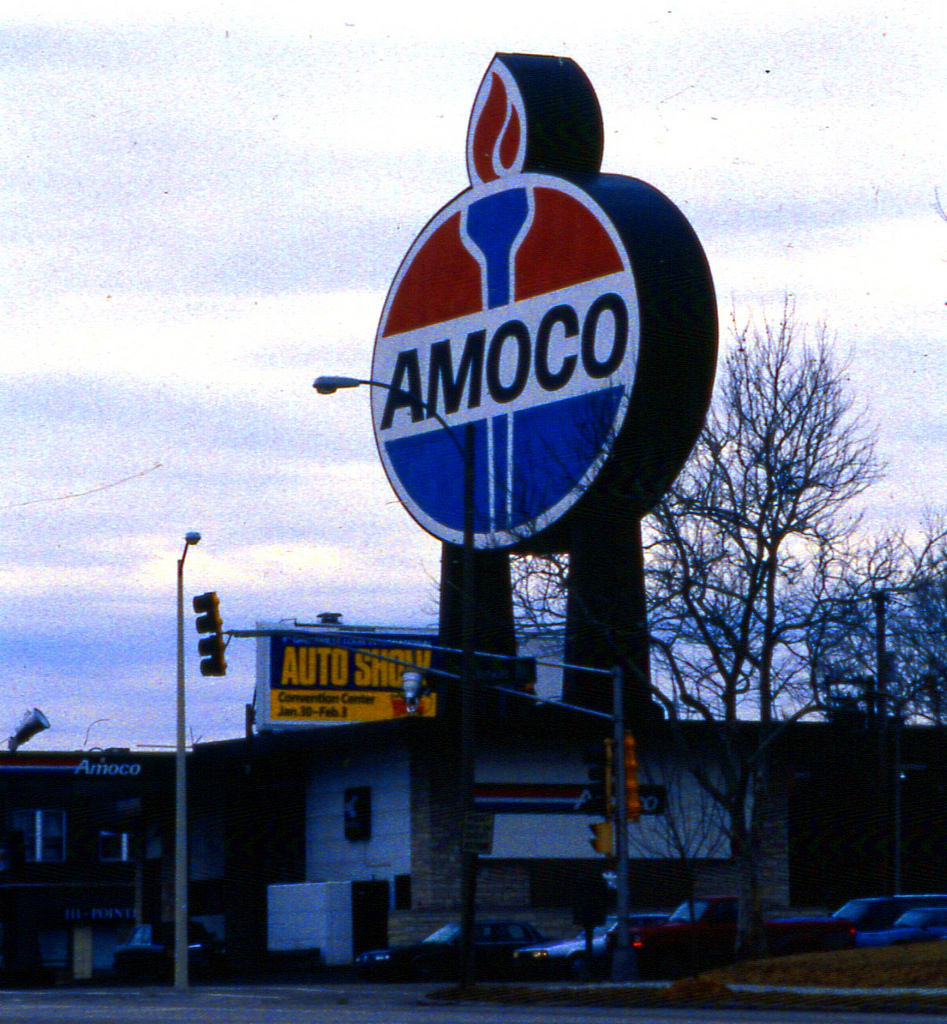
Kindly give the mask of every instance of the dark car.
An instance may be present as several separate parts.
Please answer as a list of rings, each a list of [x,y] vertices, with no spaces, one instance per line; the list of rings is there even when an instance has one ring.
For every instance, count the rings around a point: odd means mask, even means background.
[[[114,957],[114,971],[118,977],[125,980],[144,981],[167,981],[173,976],[174,962],[174,925],[163,924],[141,924],[136,927],[127,941],[116,947]],[[219,940],[200,922],[191,921],[188,928],[188,954],[189,974],[196,976],[209,976],[221,972],[224,961],[224,950]]]
[[[356,967],[361,976],[368,979],[428,980],[457,978],[460,972],[460,926],[454,922],[438,929],[421,942],[365,952],[356,957]],[[473,936],[476,976],[482,978],[506,977],[511,973],[514,950],[543,941],[543,936],[534,926],[524,921],[476,921]]]
[[[842,906],[832,916],[850,921],[856,929],[855,945],[859,947],[881,946],[900,941],[899,933],[893,925],[908,910],[947,907],[947,894],[905,894],[896,896],[853,899]]]
[[[525,947],[514,952],[513,960],[517,975],[524,977],[570,977],[580,980],[607,976],[610,972],[611,959],[608,944],[608,936],[617,926],[617,918],[613,915],[607,918],[605,923],[592,930],[591,958],[586,948],[586,938],[584,930],[570,938]],[[667,913],[642,913],[628,915],[629,929],[662,924],[667,920]]]

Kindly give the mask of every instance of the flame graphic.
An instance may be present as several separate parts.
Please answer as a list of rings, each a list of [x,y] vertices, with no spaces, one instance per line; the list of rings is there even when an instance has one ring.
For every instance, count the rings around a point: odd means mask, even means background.
[[[472,144],[472,164],[479,183],[485,183],[519,170],[517,159],[520,153],[522,138],[521,119],[514,103],[510,101],[505,84],[497,73],[493,72],[490,78],[489,92],[474,129]]]

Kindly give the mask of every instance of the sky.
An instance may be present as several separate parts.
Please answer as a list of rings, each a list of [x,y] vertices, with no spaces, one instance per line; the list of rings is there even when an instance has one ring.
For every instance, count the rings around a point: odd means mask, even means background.
[[[316,13],[297,3],[44,2],[28,5],[0,0],[0,449],[4,469],[0,491],[0,738],[11,734],[25,709],[40,706],[52,724],[28,749],[162,746],[175,742],[176,573],[187,530],[203,534],[184,561],[185,595],[217,590],[226,629],[251,629],[258,620],[311,622],[323,611],[341,612],[348,623],[433,625],[440,547],[398,505],[376,454],[366,389],[319,397],[310,385],[317,374],[367,376],[384,297],[404,255],[429,218],[466,186],[465,133],[475,93],[495,52],[520,51],[572,57],[593,81],[606,124],[603,170],[641,178],[666,193],[694,226],[711,264],[724,338],[730,316],[778,317],[786,294],[794,296],[799,326],[826,324],[856,396],[871,412],[888,476],[865,498],[868,521],[914,527],[927,507],[943,507],[947,469],[947,226],[936,207],[947,202],[947,8],[939,1],[770,0],[592,5],[485,2],[458,10],[431,3],[339,3]],[[227,677],[204,680],[197,671],[196,636],[189,607],[186,622],[189,737],[201,742],[242,735],[255,675],[254,640],[232,640]]]

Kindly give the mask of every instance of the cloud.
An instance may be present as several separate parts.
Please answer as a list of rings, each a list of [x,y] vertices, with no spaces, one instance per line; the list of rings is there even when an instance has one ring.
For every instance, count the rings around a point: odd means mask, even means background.
[[[5,10],[0,24],[0,304],[4,324],[0,446],[5,472],[0,498],[0,637],[11,708],[42,702],[56,727],[36,745],[81,745],[94,718],[93,742],[170,742],[175,625],[175,569],[185,530],[199,528],[205,540],[187,556],[187,594],[218,589],[227,626],[341,610],[349,622],[431,623],[440,545],[421,531],[395,500],[376,456],[366,392],[317,397],[310,386],[317,374],[368,375],[377,320],[398,265],[424,224],[467,183],[463,147],[473,97],[495,49],[572,55],[592,78],[606,121],[605,169],[649,180],[683,209],[708,252],[724,324],[730,309],[777,309],[791,291],[803,322],[826,321],[843,351],[854,348],[850,380],[880,421],[881,446],[895,474],[873,500],[879,509],[914,515],[918,494],[939,495],[944,432],[943,275],[947,231],[930,207],[935,187],[947,188],[941,108],[947,72],[932,41],[947,30],[942,4],[827,1],[818,5],[738,2],[659,4],[560,13],[535,2],[453,10],[450,28],[434,3],[351,3],[341,10],[282,3],[145,0],[128,13],[90,0],[49,0],[40,11]],[[253,641],[232,642],[225,681],[195,680],[190,702],[197,730],[208,736],[240,735],[256,667]]]

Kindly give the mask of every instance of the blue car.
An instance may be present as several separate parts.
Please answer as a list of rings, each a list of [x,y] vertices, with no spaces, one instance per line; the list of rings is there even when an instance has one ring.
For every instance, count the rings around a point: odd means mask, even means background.
[[[913,909],[904,913],[894,923],[891,930],[893,936],[892,943],[904,943],[942,939],[947,937],[947,907]]]
[[[834,913],[833,917],[850,921],[856,929],[855,946],[860,947],[885,946],[915,939],[904,939],[904,929],[895,923],[911,910],[947,909],[947,894],[911,894],[886,897],[864,898],[851,900]]]

